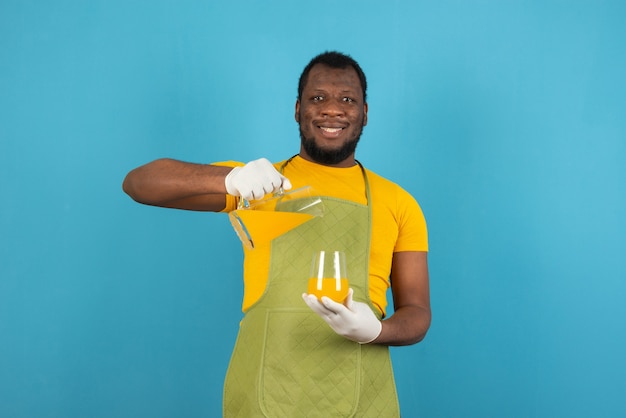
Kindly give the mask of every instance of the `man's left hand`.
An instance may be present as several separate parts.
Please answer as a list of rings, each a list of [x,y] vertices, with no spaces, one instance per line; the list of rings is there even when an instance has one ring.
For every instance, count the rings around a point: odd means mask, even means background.
[[[303,299],[307,305],[325,321],[338,334],[353,341],[363,344],[372,342],[379,336],[382,330],[382,323],[375,315],[367,304],[360,302],[353,301],[353,289],[350,288],[345,304],[338,303],[325,296],[321,297],[321,302],[316,296],[306,293],[302,295]]]

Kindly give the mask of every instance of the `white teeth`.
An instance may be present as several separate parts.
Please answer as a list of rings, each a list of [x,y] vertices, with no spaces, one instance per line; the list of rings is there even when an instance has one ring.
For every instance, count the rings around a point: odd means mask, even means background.
[[[320,127],[323,130],[330,133],[334,133],[338,132],[342,130],[342,128],[336,128]]]

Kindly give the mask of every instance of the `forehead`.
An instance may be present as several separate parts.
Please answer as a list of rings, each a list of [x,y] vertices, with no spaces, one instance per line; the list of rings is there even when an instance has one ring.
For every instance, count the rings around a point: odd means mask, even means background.
[[[318,64],[311,67],[304,90],[315,90],[338,89],[354,91],[362,94],[362,87],[357,72],[353,67],[349,66],[345,68],[335,68],[322,64]]]

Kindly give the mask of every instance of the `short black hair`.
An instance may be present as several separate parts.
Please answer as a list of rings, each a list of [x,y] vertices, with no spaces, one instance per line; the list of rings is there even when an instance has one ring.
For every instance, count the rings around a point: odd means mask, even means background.
[[[328,66],[332,68],[343,69],[350,67],[354,68],[359,78],[362,89],[364,102],[366,102],[366,97],[367,83],[365,74],[358,63],[351,56],[335,51],[326,51],[313,58],[304,69],[300,77],[298,87],[298,100],[301,100],[304,87],[307,83],[309,74],[314,65],[320,64]]]

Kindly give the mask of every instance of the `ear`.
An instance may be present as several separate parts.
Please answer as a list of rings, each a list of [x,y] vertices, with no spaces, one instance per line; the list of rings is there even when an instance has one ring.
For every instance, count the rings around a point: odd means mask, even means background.
[[[367,116],[368,110],[368,104],[366,103],[364,103],[364,113],[363,122],[363,126],[366,126],[367,124],[367,120],[368,120]]]
[[[300,102],[301,101],[297,100],[295,106],[295,113],[294,118],[295,116],[295,120],[298,124],[300,121],[299,113],[300,111]]]

